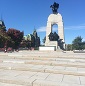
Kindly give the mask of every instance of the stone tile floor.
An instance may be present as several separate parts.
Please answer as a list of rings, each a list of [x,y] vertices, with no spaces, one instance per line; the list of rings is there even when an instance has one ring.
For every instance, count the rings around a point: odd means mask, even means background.
[[[51,52],[46,52],[32,51],[34,52],[28,51],[21,51],[23,52],[15,53],[17,52],[11,53],[7,53],[5,54],[0,52],[0,86],[85,86],[85,54],[79,54],[69,53],[65,53],[59,52],[61,53]],[[36,59],[30,59],[31,57]],[[42,59],[39,58],[41,57]],[[24,58],[25,56],[25,60]],[[45,57],[45,61],[44,59]]]

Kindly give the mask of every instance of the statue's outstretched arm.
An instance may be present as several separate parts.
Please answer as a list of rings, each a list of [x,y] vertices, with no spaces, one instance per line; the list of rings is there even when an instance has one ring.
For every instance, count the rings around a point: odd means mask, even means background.
[[[49,7],[52,8],[54,6],[52,5]]]

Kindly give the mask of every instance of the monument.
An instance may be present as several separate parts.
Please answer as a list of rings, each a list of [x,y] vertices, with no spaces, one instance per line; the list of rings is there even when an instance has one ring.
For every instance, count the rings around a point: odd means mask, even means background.
[[[55,50],[60,49],[64,50],[65,49],[65,45],[64,32],[63,19],[60,13],[58,13],[59,4],[55,2],[54,3],[54,4],[49,7],[53,9],[52,10],[53,13],[49,15],[47,22],[46,33],[46,39],[45,46],[46,47],[42,48],[48,50],[49,48],[49,50],[52,49],[55,51]],[[52,34],[52,31],[53,27],[52,29],[53,25],[58,25],[58,34],[57,39],[59,36],[59,39],[55,40],[51,40],[50,38],[54,39],[53,38],[52,36],[51,38]],[[50,35],[50,37],[48,36]],[[47,48],[47,49],[46,49],[46,48]]]
[[[50,14],[48,18],[46,30],[46,39],[45,46],[56,46],[56,50],[57,49],[61,48],[59,49],[65,49],[65,45],[64,32],[63,20],[61,15],[62,14],[58,13],[59,4],[55,2],[54,3],[54,4],[50,6],[52,8],[53,14]],[[49,39],[49,35],[52,31],[53,28],[51,27],[54,25],[58,25],[58,35],[60,40],[58,41],[50,41]]]

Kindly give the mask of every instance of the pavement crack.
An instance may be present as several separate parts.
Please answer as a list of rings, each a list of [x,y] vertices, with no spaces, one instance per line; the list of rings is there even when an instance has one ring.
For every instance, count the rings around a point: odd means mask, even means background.
[[[44,79],[46,80],[51,73]]]
[[[63,82],[64,76],[64,74],[61,81],[62,82]]]

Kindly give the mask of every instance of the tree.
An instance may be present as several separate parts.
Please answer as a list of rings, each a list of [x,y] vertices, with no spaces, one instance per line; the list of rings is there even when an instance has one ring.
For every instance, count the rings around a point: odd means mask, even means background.
[[[31,33],[31,47],[35,47],[35,38]]]
[[[72,50],[72,44],[68,44],[67,47],[66,51],[67,50],[68,51]]]
[[[36,39],[38,37],[36,29],[35,30],[34,28],[33,35],[35,38]]]
[[[14,43],[11,38],[11,37],[7,35],[7,32],[2,30],[2,32],[0,29],[0,46],[1,50],[6,52],[7,51],[12,50],[12,48],[11,45],[12,47],[14,44]],[[10,47],[11,47],[10,49],[9,47]]]
[[[6,32],[6,28],[4,23],[1,19],[0,21],[0,48],[4,47],[6,41],[8,36],[7,36]]]
[[[73,49],[78,50],[82,50],[83,49],[82,42],[82,38],[83,37],[79,36],[77,37],[73,40],[72,45]]]
[[[39,47],[40,45],[40,37],[37,37],[35,41],[35,47]]]
[[[3,48],[6,41],[6,32],[5,32],[2,30],[0,30],[0,48]]]
[[[44,44],[46,40],[46,39],[46,35],[42,41]]]
[[[34,40],[33,43],[34,41],[33,45],[34,43],[34,47],[39,47],[40,45],[40,37],[38,37],[36,29],[34,29],[33,33],[32,36],[33,34],[32,40]]]
[[[20,32],[20,31],[13,28],[9,28],[7,32],[8,36],[10,36],[12,40],[14,43],[13,48],[16,49],[20,46],[19,45],[23,38],[23,32]]]
[[[82,44],[83,49],[85,49],[85,41],[83,41]]]
[[[22,42],[21,42],[19,47],[22,48],[30,48],[31,46],[31,41],[27,40],[24,40],[23,38]]]

